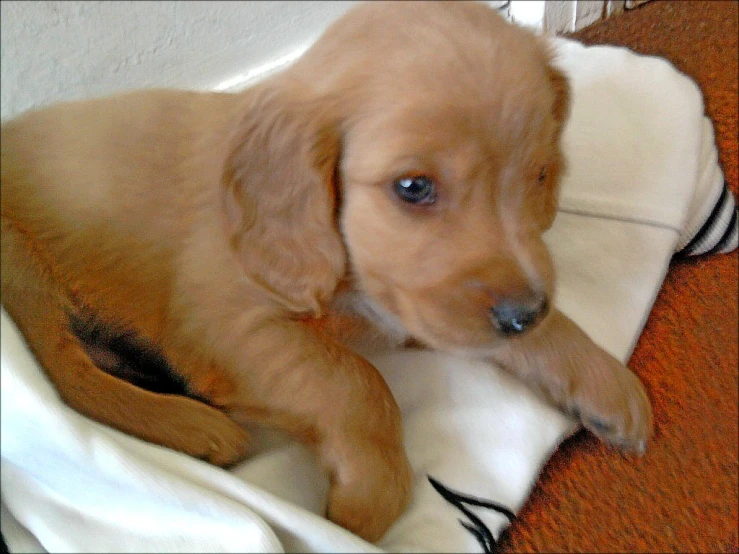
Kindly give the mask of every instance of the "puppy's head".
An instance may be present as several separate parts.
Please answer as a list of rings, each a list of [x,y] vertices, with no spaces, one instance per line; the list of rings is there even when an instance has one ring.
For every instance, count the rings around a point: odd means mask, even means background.
[[[336,23],[288,72],[291,83],[300,82],[331,116],[325,120],[337,137],[334,159],[340,196],[340,227],[355,283],[380,315],[433,347],[459,351],[485,351],[504,337],[520,334],[536,325],[546,314],[553,290],[553,266],[541,237],[555,216],[558,183],[563,164],[559,141],[569,102],[567,81],[552,65],[548,51],[536,36],[507,22],[483,4],[452,2],[372,3],[355,9]]]

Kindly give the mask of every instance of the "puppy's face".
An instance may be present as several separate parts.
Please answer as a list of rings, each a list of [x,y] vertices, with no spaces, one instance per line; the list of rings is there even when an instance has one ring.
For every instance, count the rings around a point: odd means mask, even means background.
[[[345,187],[342,227],[354,271],[362,289],[385,311],[395,315],[409,332],[434,347],[454,350],[485,349],[504,336],[523,332],[544,317],[553,287],[552,263],[540,236],[551,225],[556,204],[556,186],[561,164],[549,96],[534,89],[528,98],[510,99],[514,106],[509,114],[502,105],[461,106],[460,99],[437,99],[393,106],[380,116],[359,122],[347,137],[342,173]],[[520,314],[496,314],[503,305]]]
[[[337,43],[355,45],[357,54],[337,56],[317,80],[343,99],[342,146],[339,171],[343,189],[341,227],[357,286],[385,319],[437,349],[482,354],[505,338],[527,331],[545,317],[554,287],[552,263],[541,237],[555,216],[558,183],[563,164],[559,142],[568,104],[567,82],[553,67],[541,42],[528,32],[509,24],[484,5],[452,3],[372,4],[329,32],[313,53],[313,59],[327,58]]]

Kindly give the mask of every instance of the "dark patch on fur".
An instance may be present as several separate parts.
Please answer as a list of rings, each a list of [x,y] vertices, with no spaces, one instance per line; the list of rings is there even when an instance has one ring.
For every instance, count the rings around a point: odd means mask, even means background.
[[[70,329],[80,341],[95,365],[107,373],[141,388],[156,393],[186,396],[207,403],[206,399],[191,390],[186,379],[173,368],[158,349],[148,341],[131,331],[121,331],[89,314],[72,314],[70,318]]]

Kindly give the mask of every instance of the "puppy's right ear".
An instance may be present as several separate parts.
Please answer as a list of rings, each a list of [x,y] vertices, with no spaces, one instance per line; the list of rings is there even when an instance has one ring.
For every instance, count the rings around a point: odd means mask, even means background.
[[[323,304],[333,295],[335,285],[344,273],[346,256],[337,221],[339,194],[337,167],[340,149],[338,125],[327,100],[312,97],[307,87],[301,87],[284,77],[257,86],[244,93],[243,119],[238,121],[224,175],[224,204],[230,225],[230,241],[246,274],[279,305],[291,311],[319,315]]]

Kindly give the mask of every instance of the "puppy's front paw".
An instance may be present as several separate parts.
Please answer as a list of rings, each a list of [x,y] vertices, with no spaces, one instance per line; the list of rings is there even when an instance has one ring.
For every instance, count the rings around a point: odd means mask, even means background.
[[[334,477],[329,497],[328,518],[332,521],[370,542],[377,542],[407,507],[412,491],[412,470],[404,452],[398,452],[391,456],[387,450],[378,450],[361,459],[361,465],[343,469],[340,473]]]
[[[617,360],[602,350],[598,360],[592,360],[599,365],[598,371],[588,372],[588,378],[580,382],[576,390],[573,407],[579,416],[584,426],[602,440],[620,448],[625,451],[643,454],[653,431],[653,419],[651,406],[645,390],[639,378]]]

